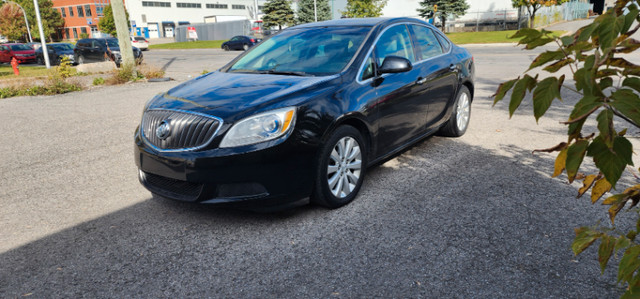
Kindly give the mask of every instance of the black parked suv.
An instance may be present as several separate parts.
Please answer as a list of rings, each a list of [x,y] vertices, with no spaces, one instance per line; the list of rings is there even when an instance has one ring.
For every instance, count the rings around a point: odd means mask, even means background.
[[[121,59],[120,49],[117,38],[88,38],[86,39],[82,39],[77,42],[74,49],[75,62],[78,64],[93,62],[110,61],[114,61],[119,68],[122,57]],[[143,57],[141,50],[133,46],[134,57],[137,64],[141,64]]]

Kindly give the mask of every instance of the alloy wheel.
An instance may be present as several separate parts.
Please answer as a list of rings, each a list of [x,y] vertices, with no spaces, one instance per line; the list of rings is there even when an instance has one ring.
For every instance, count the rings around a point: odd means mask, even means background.
[[[356,140],[349,136],[345,136],[336,143],[330,155],[327,168],[327,181],[329,188],[334,196],[338,198],[344,198],[350,195],[356,187],[361,174],[362,166],[362,154],[360,146]]]
[[[456,116],[457,126],[459,131],[465,131],[469,121],[470,113],[470,104],[469,97],[467,93],[462,93],[459,99],[456,110]]]

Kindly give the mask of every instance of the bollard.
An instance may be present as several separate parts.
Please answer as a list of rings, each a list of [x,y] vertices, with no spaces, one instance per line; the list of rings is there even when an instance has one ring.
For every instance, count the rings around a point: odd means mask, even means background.
[[[19,71],[19,63],[18,61],[14,56],[11,61],[11,65],[13,69],[14,74],[17,76],[19,76],[20,72]]]

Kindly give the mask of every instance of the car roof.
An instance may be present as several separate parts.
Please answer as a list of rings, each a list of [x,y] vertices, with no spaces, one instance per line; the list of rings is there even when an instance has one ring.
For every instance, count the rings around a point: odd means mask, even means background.
[[[408,22],[413,22],[423,24],[427,24],[424,21],[414,18],[401,17],[397,18],[380,17],[376,18],[349,18],[319,22],[303,24],[292,27],[290,28],[298,28],[319,27],[342,26],[361,26],[372,27],[378,25],[384,25],[403,21]]]

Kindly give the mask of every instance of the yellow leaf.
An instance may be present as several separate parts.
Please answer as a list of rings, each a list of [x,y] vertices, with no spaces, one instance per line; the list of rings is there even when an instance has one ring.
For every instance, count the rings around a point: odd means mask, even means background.
[[[567,156],[567,153],[568,149],[564,148],[558,155],[555,161],[554,172],[552,176],[552,177],[556,177],[562,173],[565,168]]]
[[[591,194],[591,199],[592,203],[594,203],[600,199],[606,192],[610,191],[612,187],[610,183],[605,179],[607,178],[602,178],[595,182],[595,184],[592,189]]]
[[[583,181],[583,187],[578,190],[578,194],[577,198],[580,198],[593,184],[597,177],[597,175],[588,175]]]

